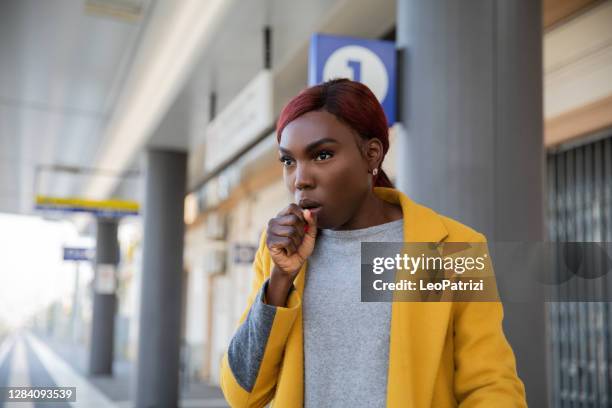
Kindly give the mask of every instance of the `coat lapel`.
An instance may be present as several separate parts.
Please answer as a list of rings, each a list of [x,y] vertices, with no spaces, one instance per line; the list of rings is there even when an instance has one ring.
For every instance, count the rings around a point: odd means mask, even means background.
[[[387,397],[387,407],[431,407],[435,382],[447,332],[452,303],[448,302],[393,302],[392,309]],[[432,210],[416,203],[404,194],[394,188],[375,188],[376,194],[386,201],[401,204],[404,217],[404,242],[440,242],[448,236],[448,232],[438,215]]]

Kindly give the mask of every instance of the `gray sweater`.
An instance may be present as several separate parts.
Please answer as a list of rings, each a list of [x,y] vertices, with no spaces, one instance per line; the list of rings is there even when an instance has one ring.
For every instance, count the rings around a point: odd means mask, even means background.
[[[395,221],[363,229],[339,231],[321,229],[313,253],[309,258],[304,294],[302,301],[303,314],[305,373],[305,407],[385,407],[390,333],[391,303],[361,303],[361,242],[403,242],[403,219]]]

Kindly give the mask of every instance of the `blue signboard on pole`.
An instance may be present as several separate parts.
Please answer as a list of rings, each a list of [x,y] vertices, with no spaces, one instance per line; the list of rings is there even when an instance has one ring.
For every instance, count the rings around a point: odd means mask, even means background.
[[[396,112],[396,50],[394,42],[318,34],[312,34],[309,56],[309,82],[310,86],[335,78],[348,78],[363,83],[369,87],[381,103],[387,117],[389,127],[395,122]]]
[[[80,261],[91,261],[95,256],[95,250],[92,248],[68,247],[63,247],[63,260]]]

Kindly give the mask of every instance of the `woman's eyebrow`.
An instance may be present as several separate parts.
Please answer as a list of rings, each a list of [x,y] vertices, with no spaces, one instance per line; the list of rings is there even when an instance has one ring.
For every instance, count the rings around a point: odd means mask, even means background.
[[[319,146],[323,144],[330,143],[334,143],[339,144],[340,142],[338,140],[328,137],[324,138],[323,138],[311,143],[305,147],[305,152],[310,152],[315,149]],[[284,154],[291,154],[291,151],[282,147],[279,146],[279,151]]]

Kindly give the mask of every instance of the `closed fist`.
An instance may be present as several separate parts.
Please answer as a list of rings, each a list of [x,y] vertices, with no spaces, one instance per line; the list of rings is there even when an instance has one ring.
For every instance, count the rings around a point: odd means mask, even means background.
[[[280,212],[268,222],[266,243],[272,259],[276,267],[293,279],[297,274],[307,258],[311,255],[314,249],[315,241],[317,232],[316,217],[309,209],[304,210],[294,203],[292,203]]]

